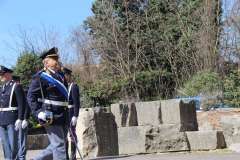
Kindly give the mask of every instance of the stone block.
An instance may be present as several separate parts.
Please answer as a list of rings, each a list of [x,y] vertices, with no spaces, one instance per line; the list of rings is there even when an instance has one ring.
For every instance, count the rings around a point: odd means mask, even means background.
[[[112,104],[111,107],[111,111],[115,117],[115,121],[116,121],[118,127],[134,126],[138,126],[138,118],[135,103],[123,103],[119,104]]]
[[[98,155],[96,156],[111,156],[118,155],[118,137],[117,126],[115,122],[113,114],[110,112],[105,111],[107,110],[99,110],[99,112],[95,112],[94,116],[95,122],[96,131],[98,146]]]
[[[220,125],[223,131],[224,136],[226,141],[227,146],[231,146],[231,144],[236,143],[240,143],[240,115],[227,115],[229,116],[224,116],[220,117]]]
[[[232,152],[240,153],[240,143],[234,143],[229,146],[229,150],[234,151]]]
[[[162,122],[162,117],[161,110],[160,101],[152,101],[148,102],[137,102],[135,103],[137,112],[138,121],[138,125],[141,126],[150,125],[157,126],[161,124]]]
[[[198,126],[196,113],[196,109],[194,101],[191,101],[186,103],[181,100],[177,99],[172,99],[170,100],[165,100],[161,101],[161,105],[162,123],[165,124],[175,124],[180,125],[180,131],[196,131],[198,130]]]
[[[48,138],[47,134],[38,134],[36,135],[28,135],[27,138],[27,149],[30,150],[38,150],[45,149],[49,144],[50,143]]]
[[[207,150],[214,150],[219,149],[226,148],[226,145],[225,140],[223,134],[223,132],[219,131],[197,131],[193,132],[186,132],[190,147],[190,148],[192,151]]]
[[[152,127],[148,126],[135,126],[131,127],[122,127],[118,128],[118,134],[119,150],[119,154],[135,154],[146,153],[146,147],[145,149],[146,141],[146,132]]]
[[[88,109],[81,108],[79,113],[79,117],[77,122],[76,131],[77,136],[78,140],[78,146],[81,152],[81,155],[85,157],[87,156],[91,157],[95,157],[97,154],[97,137],[95,129],[94,114],[94,110],[92,109],[86,108]],[[78,157],[78,154],[77,155]]]
[[[162,125],[158,126],[140,126],[126,127],[122,127],[118,128],[118,132],[119,138],[118,136],[119,146],[119,154],[131,154],[152,153],[164,152],[179,151],[189,151],[189,147],[187,137],[185,133],[186,132],[179,132],[179,126],[173,125]]]
[[[93,158],[101,156],[105,156],[118,155],[118,142],[117,127],[113,114],[104,108],[90,108],[86,109],[81,109],[79,115],[79,117],[76,130],[78,138],[78,145],[80,149],[82,156],[86,158]]]
[[[147,131],[146,136],[146,143],[145,148],[146,146],[146,152],[149,153],[169,152],[175,151],[173,152],[184,151],[188,151],[190,150],[186,134],[185,132],[179,132],[179,126],[177,125],[159,125],[161,126],[151,128],[151,129]]]

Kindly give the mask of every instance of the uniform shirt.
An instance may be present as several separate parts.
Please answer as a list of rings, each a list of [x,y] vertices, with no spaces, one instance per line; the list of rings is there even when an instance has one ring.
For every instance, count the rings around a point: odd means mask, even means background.
[[[40,112],[45,112],[43,111],[48,110],[52,112],[55,118],[54,119],[53,123],[56,124],[64,124],[66,121],[67,112],[66,111],[67,106],[60,106],[39,102],[38,99],[46,99],[50,100],[63,102],[67,102],[67,98],[60,92],[56,86],[51,84],[40,76],[42,72],[46,72],[44,71],[40,71],[35,75],[33,76],[31,84],[30,84],[27,96],[27,100],[32,112],[36,119]],[[67,83],[64,77],[60,74],[51,72],[51,76],[64,84],[67,89]]]
[[[70,89],[69,93],[69,105],[72,105],[73,107],[68,109],[69,115],[70,120],[73,116],[78,117],[79,113],[80,105],[80,94],[78,85],[74,83],[72,83],[72,87],[71,85],[70,83],[69,88]],[[71,89],[70,87],[71,86]]]
[[[17,119],[23,120],[24,116],[24,106],[26,102],[26,101],[23,89],[21,85],[20,84],[16,84],[14,90],[11,105],[11,107],[17,107],[17,110],[7,111],[0,111],[0,125],[3,125],[14,124]],[[6,83],[1,87],[0,102],[0,107],[3,108],[8,108],[10,103],[10,96],[12,91],[12,87],[13,87],[15,82],[14,81],[10,81]]]

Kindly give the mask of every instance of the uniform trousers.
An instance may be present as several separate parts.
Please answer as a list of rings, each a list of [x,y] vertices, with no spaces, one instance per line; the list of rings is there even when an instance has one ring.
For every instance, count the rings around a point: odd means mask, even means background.
[[[3,149],[4,155],[5,160],[12,160],[16,159],[17,153],[17,132],[15,130],[15,125],[11,124],[7,125],[0,126],[0,136]]]
[[[26,158],[26,151],[27,153],[26,147],[27,137],[28,129],[27,127],[24,129],[21,128],[19,131],[18,136],[18,159],[21,160],[25,160]]]
[[[66,136],[65,131],[65,127],[61,125],[50,125],[45,127],[50,143],[48,147],[41,152],[34,160],[66,160],[66,156],[65,141]]]

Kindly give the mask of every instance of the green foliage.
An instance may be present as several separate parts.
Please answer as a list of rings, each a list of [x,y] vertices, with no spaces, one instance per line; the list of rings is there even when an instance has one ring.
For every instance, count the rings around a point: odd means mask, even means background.
[[[190,96],[196,96],[201,94],[206,95],[207,95],[214,92],[219,91],[221,84],[221,80],[219,76],[216,72],[206,71],[201,71],[194,75],[193,75],[191,79],[185,83],[183,88],[181,89],[180,90],[181,93],[179,94],[184,94]]]
[[[135,80],[138,92],[139,92],[139,96],[141,100],[156,100],[162,98],[169,98],[173,96],[173,93],[176,85],[174,81],[174,76],[171,72],[165,71],[153,70],[151,71],[144,71],[138,72],[137,71]]]
[[[224,83],[224,102],[229,105],[233,107],[240,107],[240,71],[238,70],[234,70],[225,78]]]
[[[162,97],[171,97],[172,90],[174,90],[175,85],[173,81],[173,74],[163,71],[153,70],[155,71],[147,71],[137,72],[136,75],[126,78],[117,77],[113,78],[105,79],[99,79],[93,84],[89,84],[84,86],[84,93],[87,94],[83,96],[89,97],[94,101],[99,103],[101,105],[106,106],[112,103],[120,100],[125,99],[132,98],[130,99],[153,100],[159,99]],[[124,95],[129,95],[129,97],[124,97]],[[138,88],[133,88],[134,85]],[[138,90],[138,93],[133,93]],[[134,97],[137,95],[139,97]],[[94,102],[90,103],[91,104]]]
[[[220,91],[224,93],[222,98],[224,103],[229,106],[234,107],[240,107],[240,71],[237,69],[232,69],[228,71],[227,75],[222,79],[219,77],[218,73],[214,72],[207,71],[203,71],[196,74],[189,80],[184,84],[184,87],[179,90],[180,94],[186,96],[186,95],[191,96],[201,95],[205,96],[212,95],[213,97],[214,93],[215,93]],[[223,86],[223,91],[222,88],[222,84]],[[217,95],[220,96],[222,95]]]
[[[31,79],[34,73],[35,74],[42,66],[41,59],[40,61],[39,56],[33,53],[28,52],[24,52],[18,57],[16,65],[14,69],[14,73],[19,76],[20,76],[22,85],[25,87],[27,87],[28,86]]]

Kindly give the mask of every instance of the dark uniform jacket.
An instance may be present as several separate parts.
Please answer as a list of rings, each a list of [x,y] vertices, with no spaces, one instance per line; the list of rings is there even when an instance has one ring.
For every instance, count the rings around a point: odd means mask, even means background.
[[[71,83],[69,86],[69,99],[68,114],[70,122],[71,120],[71,119],[73,116],[78,117],[79,113],[80,105],[80,94],[78,85],[74,83]]]
[[[25,103],[26,101],[25,106],[24,119],[27,120],[29,119],[31,110],[27,101],[26,99]],[[27,95],[28,89],[24,89],[25,97]]]
[[[24,105],[26,104],[26,97],[25,97],[23,89],[21,85],[14,82],[14,81],[10,81],[1,86],[0,103],[0,125],[3,125],[14,124],[17,119],[23,120],[24,118],[24,111],[25,113],[24,107],[25,109]],[[11,91],[13,93],[12,96],[12,99],[11,106],[9,106],[10,104]],[[9,111],[5,111],[4,112],[5,108],[7,110],[7,108],[9,108]],[[17,107],[15,110],[8,107],[12,107],[14,108]],[[14,87],[14,88],[13,92],[12,91],[13,85]]]
[[[38,119],[37,117],[40,112],[43,112],[47,110],[52,112],[54,117],[53,124],[59,124],[63,125],[66,123],[67,113],[67,106],[64,106],[49,104],[39,101],[39,99],[46,99],[51,101],[66,102],[67,102],[67,97],[66,97],[60,92],[56,86],[51,84],[40,76],[42,72],[46,72],[45,71],[41,71],[34,75],[31,83],[32,84],[30,84],[27,96],[28,103],[34,116]],[[58,73],[51,73],[51,76],[59,81],[64,84],[67,89],[67,83],[63,75]]]

